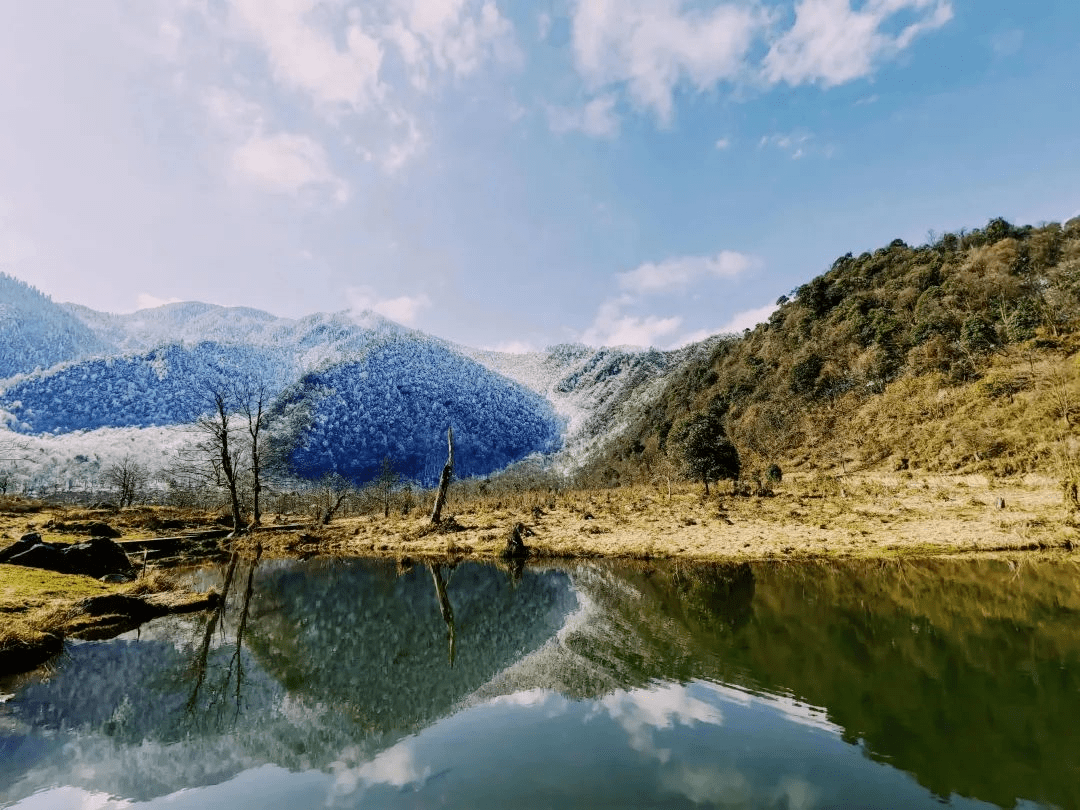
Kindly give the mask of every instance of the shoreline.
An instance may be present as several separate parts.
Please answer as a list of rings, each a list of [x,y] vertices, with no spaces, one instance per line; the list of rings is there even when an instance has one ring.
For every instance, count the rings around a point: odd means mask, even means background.
[[[901,475],[863,474],[843,479],[801,476],[767,495],[735,496],[724,493],[704,500],[696,487],[685,484],[629,487],[613,490],[521,493],[472,501],[450,500],[442,527],[433,528],[419,507],[406,516],[353,516],[295,531],[260,531],[228,542],[228,549],[244,557],[297,558],[332,556],[396,560],[402,566],[418,562],[500,561],[513,528],[520,523],[529,555],[520,562],[542,564],[584,559],[748,563],[911,559],[937,557],[996,557],[1033,554],[1069,558],[1080,548],[1080,529],[1062,507],[1060,493],[1051,480],[1034,476],[1006,481],[987,480],[980,476],[935,476],[918,480]],[[218,597],[214,591],[198,594],[180,587],[161,568],[129,585],[107,585],[92,579],[0,564],[0,616],[7,617],[7,630],[0,634],[0,676],[32,670],[62,651],[64,636],[107,638],[167,613],[192,612],[213,608]],[[199,565],[215,557],[192,553],[182,564]]]

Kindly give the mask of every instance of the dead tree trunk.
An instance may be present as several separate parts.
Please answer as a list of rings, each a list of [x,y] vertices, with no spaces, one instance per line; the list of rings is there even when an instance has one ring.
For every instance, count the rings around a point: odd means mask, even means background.
[[[447,491],[449,483],[453,474],[454,464],[454,448],[452,427],[450,427],[447,434],[448,440],[448,458],[441,474],[439,487],[430,522],[433,525],[439,524],[441,520],[441,512],[444,505]]]
[[[328,526],[334,516],[341,507],[352,490],[352,483],[337,473],[329,473],[323,480],[325,503],[325,508],[320,518],[320,523]]]

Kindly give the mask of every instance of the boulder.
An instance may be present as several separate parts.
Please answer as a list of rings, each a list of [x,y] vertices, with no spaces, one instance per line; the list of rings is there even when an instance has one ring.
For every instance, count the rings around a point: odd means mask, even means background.
[[[0,551],[0,563],[7,563],[9,559],[26,551],[36,544],[41,543],[41,537],[37,532],[24,534],[19,540],[6,548]]]
[[[117,575],[133,578],[136,572],[123,549],[110,538],[96,537],[83,542],[72,544],[54,543],[30,540],[17,542],[0,553],[0,563],[47,569],[63,573],[79,574],[99,578],[110,575]]]
[[[121,532],[108,524],[100,521],[66,523],[62,521],[52,521],[46,526],[55,532],[80,534],[92,537],[118,538],[122,536]]]

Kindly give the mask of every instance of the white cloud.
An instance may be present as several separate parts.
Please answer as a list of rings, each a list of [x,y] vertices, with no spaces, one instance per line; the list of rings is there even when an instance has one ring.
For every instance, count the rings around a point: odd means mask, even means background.
[[[726,138],[718,138],[714,145],[716,149],[720,151],[728,149],[731,145],[730,139]]]
[[[494,0],[223,0],[221,12],[206,5],[201,13],[176,12],[167,22],[167,45],[158,49],[187,85],[207,76],[228,88],[217,87],[207,94],[206,106],[214,122],[264,133],[273,129],[250,99],[259,98],[264,110],[288,113],[288,128],[329,146],[331,137],[392,174],[423,152],[427,142],[418,93],[427,94],[440,87],[439,77],[466,78],[488,63],[515,64],[520,57],[511,22],[501,14]]]
[[[430,774],[430,767],[417,764],[414,743],[411,738],[402,741],[378,754],[368,762],[353,763],[359,752],[354,748],[347,748],[341,752],[340,758],[329,766],[333,779],[327,804],[334,804],[348,796],[375,784],[382,784],[400,788],[423,783]]]
[[[719,334],[740,334],[746,329],[752,329],[758,324],[766,321],[777,308],[777,304],[770,304],[759,308],[744,311],[737,313],[724,324],[719,327],[711,329],[703,329],[683,335],[672,345],[675,347],[682,346],[701,341],[711,336]]]
[[[1024,41],[1024,31],[1021,29],[1008,29],[993,36],[990,41],[991,48],[998,57],[1006,57],[1014,55],[1022,48]]]
[[[319,143],[304,134],[278,133],[271,135],[256,135],[232,152],[230,167],[232,175],[264,191],[296,195],[310,187],[322,187],[329,190],[337,203],[348,202],[350,192],[348,184],[333,173],[329,167],[325,151]]]
[[[734,251],[722,251],[714,256],[690,256],[670,258],[657,263],[647,262],[631,271],[618,274],[618,282],[621,289],[634,293],[647,293],[682,290],[703,277],[734,278],[755,266],[756,261],[754,257]]]
[[[684,796],[697,805],[734,806],[749,806],[754,798],[753,787],[744,775],[732,768],[713,765],[694,765],[683,763],[673,768],[661,771],[661,782],[667,790]]]
[[[593,99],[580,108],[548,107],[548,121],[551,131],[558,134],[574,131],[579,131],[592,137],[610,139],[618,136],[620,125],[619,117],[615,111],[616,98],[609,93]]]
[[[350,186],[332,171],[324,146],[309,135],[285,132],[267,133],[266,114],[262,107],[234,91],[216,86],[205,91],[202,100],[206,111],[225,139],[228,151],[227,168],[230,178],[267,192],[298,195],[314,188],[327,193],[338,203],[346,203],[350,197]]]
[[[602,303],[592,324],[581,336],[581,340],[584,344],[599,346],[618,346],[625,345],[646,347],[659,345],[660,339],[677,331],[682,322],[680,317],[637,316],[624,313],[623,308],[631,301],[625,296]]]
[[[652,735],[655,730],[672,728],[676,724],[691,726],[698,723],[721,725],[724,719],[718,708],[692,696],[689,688],[683,685],[674,684],[660,688],[613,692],[601,699],[599,704],[628,734],[633,749],[664,762],[669,758],[669,752],[656,746]]]
[[[383,116],[383,125],[386,135],[380,148],[357,145],[348,141],[365,161],[374,161],[389,174],[396,173],[409,163],[426,148],[427,141],[414,117],[406,112],[397,110],[387,110]]]
[[[136,298],[136,309],[140,310],[160,307],[169,304],[182,302],[180,298],[162,298],[154,296],[148,293],[139,293]]]
[[[245,140],[265,128],[265,116],[261,107],[235,91],[218,86],[211,86],[203,93],[202,102],[212,122],[228,137],[235,140]]]
[[[776,133],[763,136],[759,143],[759,148],[772,147],[788,153],[793,160],[800,159],[806,155],[806,150],[813,136],[807,133]]]
[[[740,333],[745,329],[752,328],[758,324],[766,321],[778,307],[775,303],[757,308],[740,312],[735,315],[717,331],[724,334],[735,333]]]
[[[545,41],[550,33],[552,25],[552,20],[551,15],[545,12],[541,12],[537,17],[537,37],[539,41]]]
[[[772,44],[763,64],[763,76],[771,83],[785,82],[792,86],[814,82],[830,87],[870,75],[878,63],[903,51],[921,34],[941,27],[953,17],[950,0],[867,0],[859,10],[854,10],[849,0],[801,0],[796,4],[794,25]],[[885,33],[881,27],[901,11],[917,15],[917,19],[894,34]]]
[[[265,54],[275,80],[284,87],[307,94],[316,105],[329,109],[343,105],[358,110],[366,109],[386,92],[379,80],[379,72],[384,54],[382,44],[361,26],[356,15],[349,15],[340,36],[344,48],[340,48],[330,27],[317,25],[313,14],[319,5],[317,0],[229,0],[231,16],[238,30],[245,33]]]
[[[579,0],[573,14],[572,43],[577,70],[591,87],[624,86],[633,102],[641,108],[652,111],[663,125],[672,119],[673,93],[679,84],[688,84],[699,91],[709,90],[721,81],[735,79],[744,72],[746,58],[757,33],[767,22],[767,16],[755,7],[743,4],[724,3],[710,10],[682,10],[682,0]]]
[[[431,306],[431,301],[425,293],[415,296],[401,296],[394,298],[379,298],[370,287],[356,287],[347,289],[346,294],[351,310],[358,315],[367,310],[373,311],[383,316],[406,326],[414,326],[421,312]]]
[[[466,76],[476,71],[485,59],[510,62],[517,58],[517,50],[513,40],[513,28],[492,0],[486,0],[481,4],[464,0],[396,0],[403,12],[404,23],[413,34],[426,45],[425,55],[435,69],[451,72],[457,76]],[[414,62],[417,58],[417,51],[411,51]]]
[[[653,113],[661,125],[668,125],[673,117],[674,95],[683,88],[706,93],[725,83],[800,84],[818,82],[827,88],[871,75],[879,64],[907,49],[918,36],[944,26],[953,16],[951,0],[865,0],[856,11],[849,0],[797,0],[792,24],[785,29],[779,9],[756,2],[693,3],[688,0],[576,0],[572,14],[572,46],[576,69],[590,91],[622,91],[637,108]],[[901,14],[914,20],[893,33],[888,26]]]
[[[620,294],[601,303],[592,323],[581,336],[581,342],[592,345],[627,345],[642,346],[683,345],[711,334],[705,332],[688,334],[676,340],[671,339],[683,324],[682,317],[635,313],[628,310],[639,305],[645,297],[659,293],[683,293],[703,279],[732,279],[760,265],[760,259],[750,255],[726,250],[711,256],[692,256],[674,257],[658,262],[647,262],[630,271],[616,274]]]

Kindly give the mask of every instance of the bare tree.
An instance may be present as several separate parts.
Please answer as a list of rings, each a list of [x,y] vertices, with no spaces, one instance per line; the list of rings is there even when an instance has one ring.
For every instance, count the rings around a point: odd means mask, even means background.
[[[246,418],[249,438],[249,446],[250,472],[252,480],[252,515],[251,526],[259,526],[261,522],[260,494],[262,490],[261,471],[261,452],[259,442],[261,433],[266,424],[266,410],[269,400],[269,395],[265,383],[260,382],[239,392],[237,396],[242,412]]]
[[[147,468],[130,455],[126,455],[117,462],[106,468],[102,474],[103,481],[117,491],[118,504],[122,507],[131,506],[139,495],[149,478]]]
[[[375,482],[375,489],[383,505],[385,518],[389,517],[391,497],[400,480],[400,475],[394,468],[393,462],[389,456],[385,456],[381,463],[380,473]]]
[[[231,509],[234,535],[240,534],[243,528],[239,494],[239,468],[242,457],[241,449],[236,441],[232,424],[232,415],[233,398],[225,385],[210,386],[207,392],[213,411],[197,420],[196,427],[203,437],[198,449],[209,464],[215,482],[227,491]]]
[[[354,490],[352,483],[341,475],[335,472],[326,474],[320,481],[321,496],[320,521],[321,525],[328,525],[347,498]]]
[[[15,471],[14,466],[17,462],[29,460],[27,442],[9,438],[0,440],[0,463],[11,464],[11,468],[0,469],[0,494],[6,495],[14,477]]]

